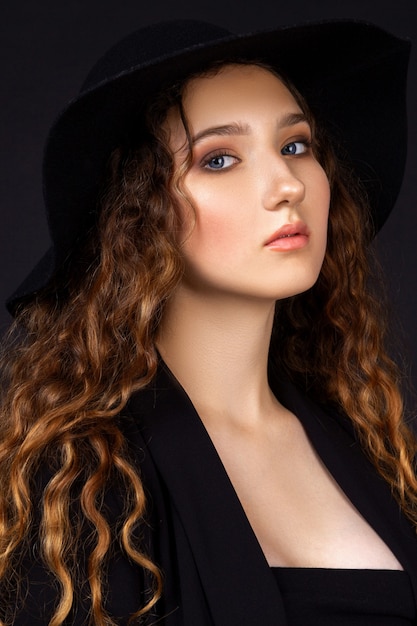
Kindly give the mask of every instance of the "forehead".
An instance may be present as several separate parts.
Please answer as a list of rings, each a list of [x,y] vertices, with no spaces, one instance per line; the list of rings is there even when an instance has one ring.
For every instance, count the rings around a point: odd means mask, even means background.
[[[264,108],[278,110],[283,107],[294,107],[294,111],[300,111],[300,108],[290,91],[276,74],[266,68],[257,65],[229,64],[220,68],[216,73],[191,79],[184,88],[182,102],[188,115],[197,114],[203,111],[213,115],[233,112],[233,109],[247,111],[258,111]]]
[[[257,65],[247,64],[228,64],[221,67],[217,72],[193,78],[185,85],[182,96],[182,106],[187,122],[188,127],[192,135],[199,132],[205,128],[235,122],[255,125],[261,119],[277,119],[284,114],[301,112],[301,108],[289,90],[278,76],[266,68]],[[167,124],[172,141],[175,137],[184,136],[184,129],[178,111],[173,109],[168,113]]]

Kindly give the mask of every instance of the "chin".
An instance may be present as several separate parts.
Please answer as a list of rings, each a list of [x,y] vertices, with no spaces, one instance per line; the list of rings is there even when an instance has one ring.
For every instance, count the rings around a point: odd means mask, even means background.
[[[286,285],[279,285],[279,289],[275,299],[278,300],[285,299],[299,295],[306,292],[313,287],[316,283],[320,274],[318,273],[308,277],[303,277],[303,279],[286,281]]]

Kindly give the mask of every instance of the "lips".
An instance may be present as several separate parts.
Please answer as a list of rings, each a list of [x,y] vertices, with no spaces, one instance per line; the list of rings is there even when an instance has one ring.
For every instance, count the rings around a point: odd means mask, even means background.
[[[265,243],[264,245],[267,246],[274,243],[280,240],[300,236],[298,237],[303,237],[308,238],[309,234],[307,227],[303,222],[297,222],[292,224],[287,224],[283,226],[278,230],[271,235]]]

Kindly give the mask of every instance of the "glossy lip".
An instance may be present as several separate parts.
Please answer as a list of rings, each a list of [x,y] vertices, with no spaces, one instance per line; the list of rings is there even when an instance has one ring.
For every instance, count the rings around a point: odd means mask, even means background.
[[[309,235],[310,234],[306,225],[302,222],[296,222],[292,224],[286,224],[279,229],[266,241],[264,245],[272,247],[274,244],[278,246],[286,240],[294,238],[299,243],[307,243]],[[294,245],[297,242],[294,240]],[[299,246],[293,246],[295,247],[299,247]],[[292,246],[288,246],[289,247],[294,247]],[[287,242],[288,244],[291,242]]]

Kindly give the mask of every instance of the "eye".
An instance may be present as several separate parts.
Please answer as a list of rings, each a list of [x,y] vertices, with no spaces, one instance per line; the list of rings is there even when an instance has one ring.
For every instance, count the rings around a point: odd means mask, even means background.
[[[202,165],[205,169],[212,170],[224,170],[229,168],[237,163],[238,159],[234,156],[221,153],[213,155],[210,155],[202,161]]]
[[[282,148],[281,153],[284,155],[296,156],[307,152],[310,146],[310,142],[305,140],[301,141],[294,141],[289,143]]]

